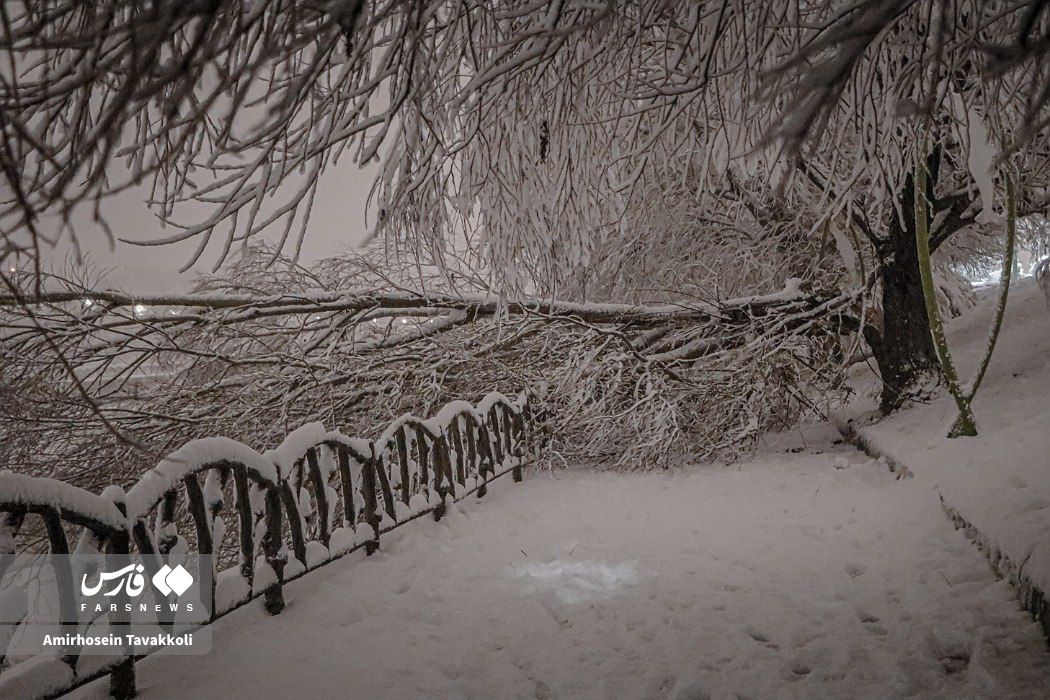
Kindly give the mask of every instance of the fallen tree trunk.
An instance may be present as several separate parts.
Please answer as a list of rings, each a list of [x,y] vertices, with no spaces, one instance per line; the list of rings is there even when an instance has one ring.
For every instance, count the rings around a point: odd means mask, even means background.
[[[121,308],[158,307],[196,310],[200,312],[226,312],[225,322],[258,320],[269,317],[332,312],[371,312],[386,310],[411,315],[439,309],[462,312],[473,318],[507,314],[536,314],[557,318],[571,317],[590,323],[663,323],[677,321],[706,321],[741,322],[751,317],[782,310],[813,308],[835,297],[828,295],[804,294],[793,284],[773,294],[735,298],[719,302],[648,305],[605,303],[587,303],[553,300],[509,300],[491,296],[430,294],[407,292],[380,293],[373,290],[326,291],[302,294],[259,295],[228,294],[140,295],[107,290],[78,289],[33,293],[0,295],[0,307],[21,307],[37,305],[55,305],[72,302],[89,303],[109,311]],[[170,325],[204,318],[142,314],[143,318],[159,324]]]
[[[97,413],[158,454],[207,430],[262,443],[269,434],[315,419],[366,429],[408,411],[419,415],[451,399],[472,398],[478,388],[538,388],[537,407],[546,413],[547,459],[597,460],[631,469],[665,466],[686,459],[732,459],[746,454],[764,430],[785,428],[839,385],[839,316],[852,313],[861,293],[804,293],[793,283],[781,292],[714,303],[645,305],[503,300],[446,294],[323,292],[268,294],[220,293],[149,297],[75,288],[0,300],[0,346],[5,362],[4,382],[15,401],[0,401],[0,463],[34,465],[41,450],[70,457],[69,464],[50,459],[47,466],[66,478],[121,464],[133,475],[142,459],[131,447],[114,446],[70,387],[74,375],[95,399]],[[39,421],[45,408],[50,422]]]

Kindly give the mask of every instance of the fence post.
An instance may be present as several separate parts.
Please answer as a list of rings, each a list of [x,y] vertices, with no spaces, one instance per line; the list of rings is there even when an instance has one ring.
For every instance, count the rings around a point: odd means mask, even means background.
[[[198,552],[203,555],[214,555],[214,545],[203,493],[195,474],[187,474],[183,480],[187,497],[187,506],[194,522],[198,543]],[[216,612],[215,598],[216,578],[214,574],[214,558],[212,557],[211,565],[213,569],[212,575],[209,576],[210,584],[207,594],[208,599],[206,603],[210,612],[210,618],[214,619]]]
[[[126,657],[110,671],[110,697],[116,700],[129,700],[136,695],[135,660],[133,647],[125,643],[122,648]],[[110,569],[115,570],[125,567],[130,560],[130,534],[126,529],[114,533],[108,540],[106,546],[106,560],[112,559],[115,566]],[[123,490],[118,487],[110,487],[107,491],[122,516],[127,517],[127,508]],[[130,613],[117,606],[118,611],[109,613],[111,626],[126,627],[130,624]],[[126,638],[122,632],[118,632],[120,636]]]
[[[356,512],[353,494],[353,487],[350,466],[350,453],[348,447],[337,443],[335,447],[342,494],[342,517],[343,527],[356,530]]]
[[[375,475],[378,481],[379,490],[382,494],[384,505],[384,510],[391,520],[395,520],[395,501],[386,470],[385,460],[381,452],[374,459],[375,471]],[[378,519],[377,517],[376,524],[377,540],[378,538]]]
[[[265,503],[266,532],[262,544],[265,560],[274,572],[274,580],[265,588],[265,608],[270,615],[277,615],[283,610],[285,603],[283,597],[283,584],[284,568],[287,561],[287,556],[283,550],[282,517],[281,498],[278,484],[271,484],[266,488]]]
[[[445,494],[450,493],[455,496],[454,488],[452,482],[447,443],[442,432],[437,439],[433,441],[430,451],[433,463],[434,483],[434,490],[440,501],[434,509],[434,521],[438,521],[445,515]]]
[[[523,408],[522,412],[512,412],[507,427],[507,440],[510,451],[515,460],[512,473],[512,478],[514,482],[521,482],[523,477],[522,467],[525,456],[524,431],[524,423]],[[516,433],[516,437],[511,436]]]
[[[377,510],[377,482],[376,475],[381,466],[379,462],[375,457],[375,451],[373,447],[373,455],[362,466],[362,484],[361,488],[364,498],[364,505],[365,523],[373,529],[373,540],[367,543],[365,547],[367,555],[371,555],[379,548],[379,518]]]
[[[493,456],[492,437],[485,422],[480,420],[478,427],[478,469],[479,475],[483,475],[486,485],[485,492],[487,492],[487,482],[490,476],[495,476],[495,464]],[[479,487],[479,496],[485,495]]]
[[[330,526],[328,520],[329,513],[326,483],[321,472],[316,448],[311,448],[306,453],[306,458],[308,463],[310,479],[314,487],[314,500],[318,526],[318,538],[327,549],[330,539]]]
[[[411,487],[409,469],[409,456],[408,452],[406,431],[404,425],[396,431],[395,437],[401,481],[400,489],[401,493],[400,500],[407,505],[410,499]]]
[[[8,541],[0,545],[0,579],[2,579],[7,570],[14,562],[16,557],[15,538],[23,523],[26,513],[25,509],[11,509],[0,512],[0,533],[5,533],[11,537]],[[0,666],[2,666],[6,655],[8,646],[11,640],[11,636],[4,638],[0,637]],[[23,611],[18,620],[9,619],[4,621],[12,625],[11,629],[12,633],[25,617],[26,610]]]
[[[432,487],[430,483],[430,477],[433,445],[428,446],[427,441],[427,435],[424,429],[420,426],[416,426],[414,434],[418,464],[421,493],[428,498],[428,503]]]
[[[487,491],[486,477],[481,465],[481,461],[479,439],[484,437],[478,429],[479,425],[483,428],[483,422],[474,417],[467,421],[467,462],[474,471],[477,484],[476,490],[479,498],[484,497]]]
[[[306,568],[306,550],[302,519],[300,515],[296,498],[288,481],[281,482],[279,487],[281,500],[288,520],[294,555]]]
[[[488,415],[488,421],[490,425],[488,426],[490,451],[493,461],[493,472],[497,463],[502,467],[504,459],[504,451],[501,442],[501,433],[497,405],[493,404],[490,409]]]
[[[466,483],[466,466],[465,468],[466,457],[464,449],[461,426],[462,420],[462,416],[456,416],[453,420],[450,427],[452,442],[452,446],[456,455],[456,480],[461,486],[465,487]]]
[[[79,619],[74,598],[74,581],[71,565],[68,557],[69,553],[68,541],[64,531],[60,514],[55,508],[47,507],[42,513],[50,548],[52,565],[58,590],[60,615],[65,621],[61,626],[65,635],[76,635],[79,625],[67,621]],[[63,648],[63,659],[75,673],[78,655],[75,647],[67,646]]]
[[[178,538],[177,534],[172,533],[172,524],[176,517],[177,503],[177,493],[174,488],[164,493],[162,501],[157,510],[155,526],[156,549],[159,554],[166,557],[177,542]]]
[[[238,520],[240,555],[241,553],[240,573],[247,583],[250,592],[254,581],[255,550],[254,535],[254,521],[249,491],[247,468],[239,464],[232,467]]]

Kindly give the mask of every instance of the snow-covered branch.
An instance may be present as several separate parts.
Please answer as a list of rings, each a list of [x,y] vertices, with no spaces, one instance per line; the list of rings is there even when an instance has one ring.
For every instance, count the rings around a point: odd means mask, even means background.
[[[549,301],[511,302],[471,294],[311,290],[269,294],[267,284],[222,287],[212,280],[206,293],[147,297],[64,286],[54,279],[49,293],[0,308],[10,401],[0,403],[5,418],[3,459],[10,463],[40,464],[37,455],[47,449],[46,473],[74,474],[78,484],[95,485],[102,466],[120,465],[130,475],[143,468],[145,455],[107,444],[59,370],[59,360],[41,337],[51,338],[108,418],[156,456],[217,427],[241,440],[261,439],[295,419],[377,427],[403,413],[426,415],[448,400],[488,390],[547,386],[536,399],[547,415],[539,429],[552,444],[546,455],[604,455],[622,466],[662,464],[684,451],[708,458],[745,451],[763,426],[787,424],[799,404],[786,387],[800,382],[835,383],[842,329],[828,320],[841,312],[853,313],[860,296],[807,291],[794,279],[778,292],[659,305]],[[748,378],[783,363],[796,367],[778,380],[761,382],[771,400],[755,404]],[[29,309],[47,333],[25,321]]]
[[[591,303],[551,300],[516,300],[490,296],[484,297],[471,295],[451,296],[435,293],[388,293],[363,290],[264,296],[232,295],[135,295],[112,291],[68,290],[16,296],[0,294],[0,307],[17,308],[24,305],[55,305],[69,303],[88,308],[87,314],[96,319],[117,307],[136,309],[142,323],[166,325],[205,321],[204,311],[224,312],[213,319],[225,323],[253,321],[269,317],[338,312],[369,312],[371,318],[384,311],[397,312],[405,316],[428,315],[435,310],[454,311],[471,318],[488,317],[501,314],[524,315],[534,313],[548,317],[571,317],[593,323],[645,323],[683,321],[723,320],[782,307],[811,305],[823,301],[818,297],[804,294],[794,284],[779,292],[728,299],[721,302],[650,305],[613,303]],[[171,309],[188,309],[191,315],[172,313]]]

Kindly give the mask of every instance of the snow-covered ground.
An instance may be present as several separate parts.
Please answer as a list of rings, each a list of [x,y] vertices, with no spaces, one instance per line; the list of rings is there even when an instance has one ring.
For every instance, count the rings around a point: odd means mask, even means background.
[[[157,698],[662,698],[1050,698],[1050,656],[1035,624],[1018,608],[1013,592],[942,515],[932,490],[892,476],[884,466],[832,441],[830,429],[806,434],[806,449],[795,454],[783,440],[752,464],[636,476],[577,471],[529,473],[521,485],[502,478],[479,503],[466,501],[438,524],[422,519],[384,537],[382,550],[373,557],[350,556],[288,585],[288,609],[269,619],[255,603],[215,623],[214,650],[204,657],[153,657],[138,663],[140,698]],[[76,698],[104,698],[104,681],[75,691]]]
[[[728,468],[708,467],[655,474],[600,474],[580,470],[529,473],[521,485],[502,478],[484,499],[458,505],[437,525],[425,518],[384,536],[382,550],[368,559],[359,552],[294,582],[286,588],[287,610],[268,618],[257,601],[214,624],[214,651],[203,657],[150,657],[137,665],[141,698],[212,697],[559,698],[1050,698],[1050,653],[1037,625],[1019,607],[1014,589],[993,575],[982,555],[945,518],[938,499],[944,498],[1041,586],[1050,590],[1050,429],[1050,312],[1036,286],[1026,281],[1015,290],[995,359],[975,404],[980,437],[954,440],[943,438],[955,412],[947,396],[863,429],[865,435],[910,468],[916,477],[898,480],[882,465],[837,442],[830,427],[816,427],[771,439],[755,462]],[[953,344],[965,375],[984,342],[988,305],[951,325]],[[103,698],[105,680],[74,691],[76,698]],[[861,387],[869,380],[860,371],[853,378]]]
[[[947,393],[929,404],[916,406],[873,425],[862,427],[859,432],[879,449],[907,465],[922,486],[935,488],[947,504],[981,532],[990,547],[1009,558],[1011,569],[1018,569],[1044,592],[1050,592],[1050,356],[1050,306],[1033,280],[1022,280],[1011,292],[1002,332],[990,366],[973,405],[979,434],[975,437],[948,439],[946,435],[956,413],[955,404]],[[986,341],[997,289],[988,289],[979,307],[948,325],[949,340],[962,377],[970,379]],[[858,417],[871,407],[859,401],[852,410]],[[864,371],[854,378],[860,386],[872,383]]]

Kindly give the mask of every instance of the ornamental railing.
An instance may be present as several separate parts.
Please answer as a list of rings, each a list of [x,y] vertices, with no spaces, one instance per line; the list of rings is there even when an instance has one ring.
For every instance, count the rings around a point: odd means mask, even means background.
[[[81,648],[68,644],[53,656],[3,660],[8,646],[26,620],[26,594],[15,579],[4,577],[20,550],[37,548],[52,570],[63,637],[75,637],[106,614],[110,625],[128,625],[128,617],[118,612],[93,614],[77,612],[78,558],[124,564],[137,554],[150,581],[167,564],[192,549],[202,555],[197,561],[213,570],[195,580],[206,582],[208,622],[259,597],[271,616],[283,611],[283,584],[332,560],[363,547],[369,555],[379,548],[382,533],[427,513],[440,520],[448,503],[473,493],[484,497],[489,481],[510,471],[517,482],[532,448],[529,434],[530,409],[525,393],[513,400],[494,392],[475,405],[462,401],[451,402],[430,419],[402,415],[375,440],[352,438],[314,422],[291,432],[277,448],[262,453],[228,438],[207,438],[188,442],[142,476],[128,491],[112,485],[98,495],[57,480],[0,472],[0,664],[0,697],[7,682],[24,694],[27,683],[36,697],[52,696],[108,673],[112,698],[135,697],[135,653],[126,647],[107,657],[81,656]],[[170,627],[174,620],[158,604],[155,624]],[[78,534],[76,548],[69,547],[72,534]]]

